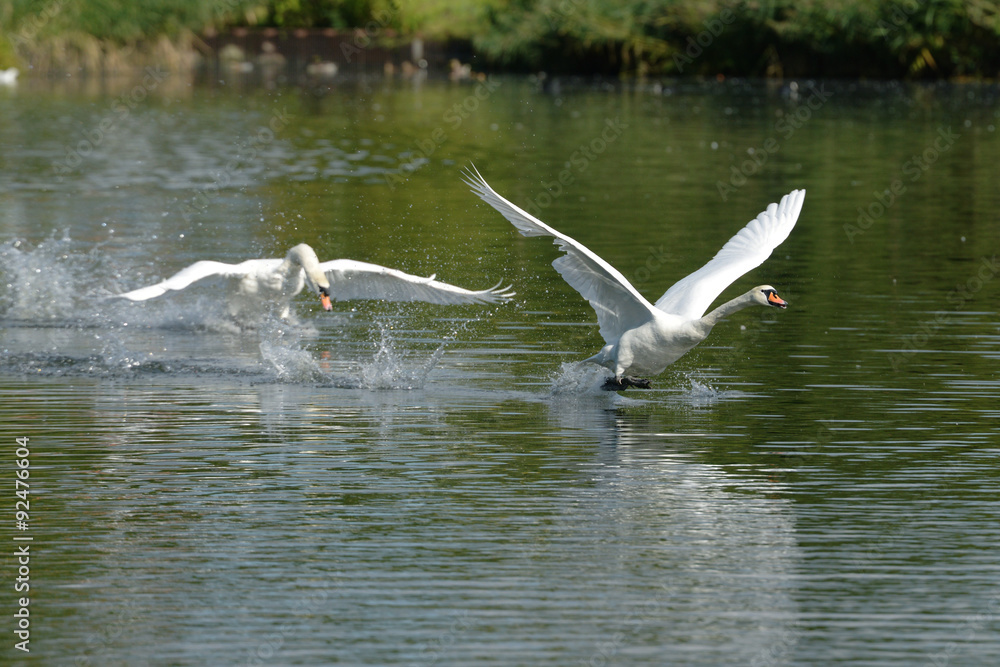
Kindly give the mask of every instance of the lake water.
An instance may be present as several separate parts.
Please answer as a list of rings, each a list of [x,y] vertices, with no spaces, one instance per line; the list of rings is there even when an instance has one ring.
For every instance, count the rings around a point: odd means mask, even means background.
[[[999,90],[996,86],[738,82],[618,84],[511,78],[466,82],[354,79],[303,88],[194,83],[155,72],[128,84],[26,81],[0,91],[0,408],[6,546],[1,561],[4,660],[33,658],[38,664],[649,665],[987,665],[1000,663],[1000,285]],[[750,309],[732,317],[644,391],[600,392],[603,370],[576,364],[602,346],[592,309],[549,265],[559,252],[546,238],[524,238],[461,183],[460,170],[471,163],[505,196],[586,244],[621,270],[650,300],[703,263],[757,212],[795,187],[808,190],[799,225],[767,262],[731,286],[722,299],[769,282],[792,304],[786,311]],[[312,244],[323,260],[349,256],[476,289],[511,282],[518,294],[510,304],[476,307],[341,301],[327,314],[305,293],[294,302],[300,327],[272,321],[244,331],[225,320],[224,292],[211,286],[140,304],[104,298],[157,281],[196,260],[280,256],[299,241]],[[30,547],[30,655],[16,649],[18,547]],[[29,438],[29,530],[15,530],[16,438]]]

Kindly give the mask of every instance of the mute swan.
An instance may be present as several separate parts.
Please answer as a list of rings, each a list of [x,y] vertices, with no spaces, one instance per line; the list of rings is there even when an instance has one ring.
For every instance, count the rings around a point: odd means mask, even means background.
[[[500,282],[491,289],[472,291],[434,280],[434,275],[424,278],[381,266],[347,259],[341,259],[320,263],[314,250],[304,242],[292,248],[284,259],[250,259],[235,265],[212,261],[198,261],[160,283],[117,295],[133,301],[142,301],[160,296],[170,291],[181,290],[205,278],[222,277],[238,280],[235,285],[236,293],[229,299],[229,311],[235,318],[260,312],[263,305],[276,304],[280,318],[289,318],[291,300],[306,286],[319,296],[323,309],[332,310],[331,300],[368,299],[392,301],[422,301],[438,304],[494,303],[509,300],[514,294],[509,287],[500,289]]]
[[[525,236],[551,236],[565,254],[554,260],[553,265],[568,283],[590,302],[597,314],[600,332],[607,345],[587,360],[613,370],[614,376],[604,385],[605,389],[621,390],[631,386],[650,388],[649,380],[625,375],[630,372],[656,376],[707,337],[715,324],[723,318],[751,305],[786,308],[787,304],[770,284],[758,286],[704,315],[709,305],[732,282],[767,259],[775,248],[786,239],[796,222],[803,204],[805,190],[793,190],[777,204],[773,203],[727,242],[714,258],[701,268],[676,283],[654,304],[650,304],[621,273],[582,244],[548,226],[497,194],[473,167],[465,173],[465,181],[479,197],[498,211]]]

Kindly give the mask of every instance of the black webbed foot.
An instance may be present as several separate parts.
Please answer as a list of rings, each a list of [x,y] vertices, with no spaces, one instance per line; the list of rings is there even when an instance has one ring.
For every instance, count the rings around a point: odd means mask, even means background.
[[[607,380],[602,387],[603,390],[610,391],[623,391],[630,387],[641,389],[651,389],[651,383],[649,379],[632,377],[633,376],[624,376],[620,378],[611,377]]]

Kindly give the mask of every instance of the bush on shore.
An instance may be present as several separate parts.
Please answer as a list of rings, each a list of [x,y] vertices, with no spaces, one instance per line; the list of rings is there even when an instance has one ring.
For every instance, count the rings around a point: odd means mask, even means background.
[[[168,39],[182,45],[206,30],[225,30],[237,27],[360,27],[371,22],[426,39],[460,39],[473,44],[482,68],[616,75],[659,75],[822,76],[898,78],[995,78],[1000,72],[1000,2],[993,0],[601,0],[10,0],[0,4],[0,69],[44,52],[54,67],[62,53],[89,53],[98,60],[116,50],[136,49]]]

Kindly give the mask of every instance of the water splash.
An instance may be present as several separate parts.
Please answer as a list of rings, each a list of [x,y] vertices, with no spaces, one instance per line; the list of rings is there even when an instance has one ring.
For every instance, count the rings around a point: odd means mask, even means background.
[[[288,347],[265,340],[259,344],[262,361],[272,369],[279,381],[297,383],[322,382],[328,379],[319,365],[310,353],[305,350]]]
[[[141,273],[122,261],[119,253],[107,251],[108,242],[86,245],[73,241],[66,231],[60,236],[54,235],[36,245],[17,239],[0,244],[0,318],[14,322],[40,323],[50,326],[96,327],[118,329],[128,326],[139,328],[203,330],[238,335],[245,327],[231,317],[217,294],[206,293],[176,294],[146,302],[132,302],[114,297],[125,290],[122,277]]]
[[[431,372],[438,366],[448,344],[469,327],[470,321],[458,322],[428,354],[426,347],[411,352],[400,346],[389,322],[376,323],[373,357],[369,361],[345,360],[339,362],[326,352],[317,355],[312,343],[320,333],[310,322],[289,323],[265,313],[255,327],[232,321],[217,295],[196,293],[138,303],[111,298],[121,290],[122,276],[134,274],[102,245],[75,243],[66,232],[33,245],[19,239],[0,244],[0,326],[4,331],[0,369],[35,375],[84,375],[125,378],[148,374],[210,374],[233,375],[265,382],[331,385],[372,390],[423,388]]]
[[[391,327],[387,322],[378,321],[379,335],[376,352],[371,362],[362,365],[360,373],[360,387],[367,389],[419,389],[423,387],[429,375],[443,355],[447,345],[457,333],[445,337],[427,360],[416,366],[410,366],[407,362],[407,354],[398,351]]]
[[[16,239],[0,245],[0,317],[16,320],[36,320],[55,321],[95,315],[93,294],[96,286],[88,283],[88,278],[106,274],[99,247],[81,253],[66,232],[60,237],[52,236],[32,247],[26,242]]]
[[[101,343],[101,348],[97,358],[103,368],[110,372],[131,372],[143,367],[143,360],[129,348],[121,338],[112,331],[102,334],[95,334],[95,342]]]
[[[261,336],[259,348],[262,361],[281,383],[316,383],[340,387],[372,390],[399,389],[421,389],[430,373],[441,359],[448,341],[442,341],[429,357],[416,364],[411,363],[412,354],[399,350],[390,322],[378,322],[375,352],[370,361],[349,363],[335,370],[337,363],[330,360],[318,360],[301,340],[311,331],[287,323],[274,321],[258,330]]]
[[[690,405],[697,407],[708,407],[715,404],[724,393],[708,384],[691,377],[688,378],[690,385],[689,389],[682,393],[683,400]]]
[[[562,397],[573,396],[582,397],[611,396],[621,400],[643,402],[650,392],[642,390],[629,390],[627,395],[616,392],[605,391],[602,387],[611,376],[610,371],[595,364],[576,361],[562,363],[559,370],[550,377],[550,397]],[[690,373],[685,373],[680,376],[689,383],[688,389],[681,388],[670,390],[673,401],[693,407],[709,407],[720,401],[746,398],[751,395],[739,390],[718,389]],[[654,392],[657,386],[667,387],[668,381],[654,379]]]
[[[278,380],[284,382],[301,383],[320,382],[328,380],[323,370],[310,352],[302,347],[302,335],[310,331],[275,319],[267,319],[258,330],[260,337],[259,348],[262,361],[274,372]]]
[[[611,375],[608,370],[596,364],[576,361],[562,363],[558,372],[550,378],[551,385],[550,396],[568,395],[607,395],[608,393],[601,388]]]
[[[692,407],[711,407],[720,401],[745,398],[749,395],[743,391],[727,389],[718,389],[696,377],[691,372],[684,375],[689,383],[689,389],[680,393],[680,399]]]

